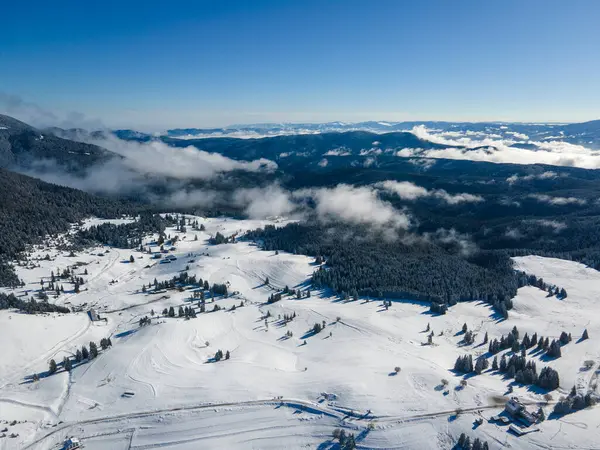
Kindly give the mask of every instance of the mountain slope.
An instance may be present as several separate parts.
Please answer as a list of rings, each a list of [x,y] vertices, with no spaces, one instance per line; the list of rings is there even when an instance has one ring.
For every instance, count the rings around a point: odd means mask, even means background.
[[[116,155],[109,151],[98,146],[72,141],[58,137],[51,133],[46,133],[6,115],[0,115],[0,167],[5,168],[19,167],[28,168],[41,162],[52,161],[52,164],[57,164],[69,171],[75,172],[98,163],[104,162]]]

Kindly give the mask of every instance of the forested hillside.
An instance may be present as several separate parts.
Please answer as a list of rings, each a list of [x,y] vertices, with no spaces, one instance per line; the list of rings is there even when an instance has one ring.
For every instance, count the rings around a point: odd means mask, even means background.
[[[519,279],[515,274],[509,256],[503,252],[482,252],[472,259],[462,257],[456,249],[446,248],[427,242],[406,244],[399,240],[390,241],[371,234],[368,230],[344,227],[327,227],[305,224],[291,224],[280,229],[270,226],[249,233],[249,238],[259,241],[266,250],[282,250],[294,253],[307,254],[325,260],[330,268],[316,270],[312,282],[318,287],[330,287],[343,296],[360,295],[398,297],[406,296],[410,298],[452,304],[462,300],[483,299],[492,304],[497,301],[502,302],[516,295]]]
[[[131,204],[95,196],[73,189],[51,184],[29,177],[0,169],[0,237],[0,285],[10,285],[18,281],[7,261],[14,258],[26,248],[26,244],[38,242],[45,236],[68,231],[70,224],[90,216],[115,217],[136,211],[137,207]]]

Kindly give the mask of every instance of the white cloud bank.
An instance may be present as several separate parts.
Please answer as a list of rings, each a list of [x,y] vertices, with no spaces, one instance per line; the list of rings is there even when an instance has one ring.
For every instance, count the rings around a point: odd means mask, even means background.
[[[488,134],[480,139],[475,139],[471,136],[463,135],[451,136],[447,133],[438,133],[423,126],[424,125],[414,126],[411,132],[421,139],[442,145],[467,147],[467,149],[457,148],[430,149],[408,148],[397,151],[396,155],[402,157],[424,157],[428,158],[466,160],[497,163],[526,164],[542,164],[558,166],[566,166],[593,169],[600,168],[600,151],[595,151],[582,146],[561,141],[529,141],[525,143],[535,145],[537,150],[518,148],[519,142],[506,139],[497,139]]]
[[[74,175],[67,173],[52,160],[41,160],[36,162],[32,169],[26,172],[30,175],[51,182],[97,193],[123,193],[143,189],[152,179],[167,178],[174,180],[211,180],[223,174],[234,171],[259,172],[271,172],[277,169],[277,163],[263,158],[251,161],[234,160],[218,153],[210,153],[191,146],[180,148],[171,147],[161,141],[139,142],[122,140],[110,135],[102,139],[94,139],[87,135],[83,135],[77,140],[105,148],[121,157],[115,157],[102,164],[96,164],[82,175]]]

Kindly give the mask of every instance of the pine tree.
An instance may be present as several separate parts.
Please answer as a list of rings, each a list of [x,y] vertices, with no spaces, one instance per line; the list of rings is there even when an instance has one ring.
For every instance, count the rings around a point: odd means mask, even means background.
[[[494,370],[498,370],[499,367],[498,364],[497,356],[495,356],[492,363],[492,369]]]
[[[55,360],[53,359],[52,358],[49,362],[49,374],[53,374],[55,373],[57,369],[57,365]]]
[[[538,343],[538,338],[537,333],[534,333],[530,341],[530,347],[536,346]]]
[[[517,353],[518,352],[520,347],[519,343],[517,339],[516,338],[513,342],[511,349],[513,353]]]
[[[82,356],[83,359],[86,360],[89,358],[89,353],[87,347],[84,345],[83,345],[81,350]]]
[[[484,338],[483,344],[487,344],[488,342],[488,332],[486,331]]]
[[[514,365],[510,365],[508,368],[507,373],[508,378],[514,378],[516,374],[516,371]]]
[[[225,354],[225,359],[228,360],[230,359],[230,353],[228,349]]]
[[[538,421],[541,422],[542,422],[546,419],[544,411],[542,407],[540,407],[537,412]]]
[[[89,347],[90,347],[90,351],[89,351],[91,360],[92,359],[95,359],[98,355],[98,351],[97,346],[95,342],[90,342]]]
[[[465,333],[467,332],[468,328],[466,323],[465,322],[462,328],[462,332]]]
[[[82,353],[80,349],[77,349],[75,357],[75,361],[78,363],[82,361],[83,357],[82,358]]]
[[[71,358],[65,357],[63,361],[63,366],[65,370],[65,371],[70,372],[72,368],[72,363],[70,359]]]

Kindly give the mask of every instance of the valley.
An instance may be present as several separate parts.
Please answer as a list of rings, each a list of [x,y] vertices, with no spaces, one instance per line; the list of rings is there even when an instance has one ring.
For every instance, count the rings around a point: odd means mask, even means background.
[[[177,242],[159,260],[141,251],[97,246],[72,255],[47,244],[38,246],[29,258],[34,268],[16,267],[17,274],[26,284],[11,292],[32,296],[52,273],[70,266],[85,279],[78,294],[65,281],[63,294],[48,301],[81,311],[67,314],[51,313],[34,316],[6,310],[0,312],[2,340],[11,342],[8,356],[0,367],[0,421],[19,421],[8,429],[19,436],[0,440],[0,448],[58,449],[67,437],[76,436],[89,448],[223,448],[249,444],[256,448],[332,447],[335,428],[354,434],[358,448],[451,448],[460,434],[514,448],[567,448],[575,435],[579,448],[593,448],[596,437],[595,409],[588,409],[534,425],[541,431],[517,437],[505,426],[488,423],[488,418],[503,411],[506,400],[513,394],[536,409],[541,405],[549,417],[554,403],[573,387],[597,395],[596,374],[600,358],[594,338],[600,334],[600,320],[594,304],[600,289],[599,273],[575,262],[532,256],[515,258],[515,267],[566,288],[570,295],[561,301],[532,286],[520,287],[508,320],[499,320],[490,305],[479,301],[457,303],[444,315],[431,315],[428,302],[394,299],[387,309],[380,298],[343,299],[328,290],[311,288],[310,278],[316,267],[315,258],[265,250],[243,238],[245,232],[269,224],[284,226],[285,220],[242,220],[185,216],[189,224],[198,221],[205,230],[166,228],[165,233]],[[551,366],[560,373],[560,387],[545,398],[546,391],[516,384],[490,368],[481,374],[460,375],[451,369],[460,355],[486,356],[485,333],[491,340],[510,333],[514,326],[523,334],[537,333],[557,340],[562,330],[573,335],[559,359],[549,360],[533,350],[528,357],[541,366]],[[207,291],[203,313],[193,286],[142,292],[142,286],[179,276],[184,271],[210,283],[227,285],[227,297]],[[49,359],[73,358],[78,348],[108,337],[113,342],[94,359],[75,364],[70,373],[59,367],[55,374],[47,374]],[[196,318],[163,316],[164,309],[194,308]],[[214,244],[210,240],[218,232],[225,236],[236,234],[235,243]],[[143,248],[160,255],[155,236],[145,236]],[[268,303],[268,297],[287,288],[301,295],[284,295],[280,301]],[[464,344],[461,331],[465,323],[474,334],[474,344]],[[230,353],[230,358],[214,361],[217,350]],[[87,312],[94,308],[101,320],[91,322]],[[586,328],[591,339],[576,342]],[[139,325],[143,316],[152,319],[148,325]],[[39,381],[30,381],[34,373],[41,374]],[[481,426],[472,425],[480,417],[485,419]],[[104,221],[86,221],[84,227]],[[432,344],[428,344],[429,329],[433,334]],[[324,327],[315,333],[314,324]]]

